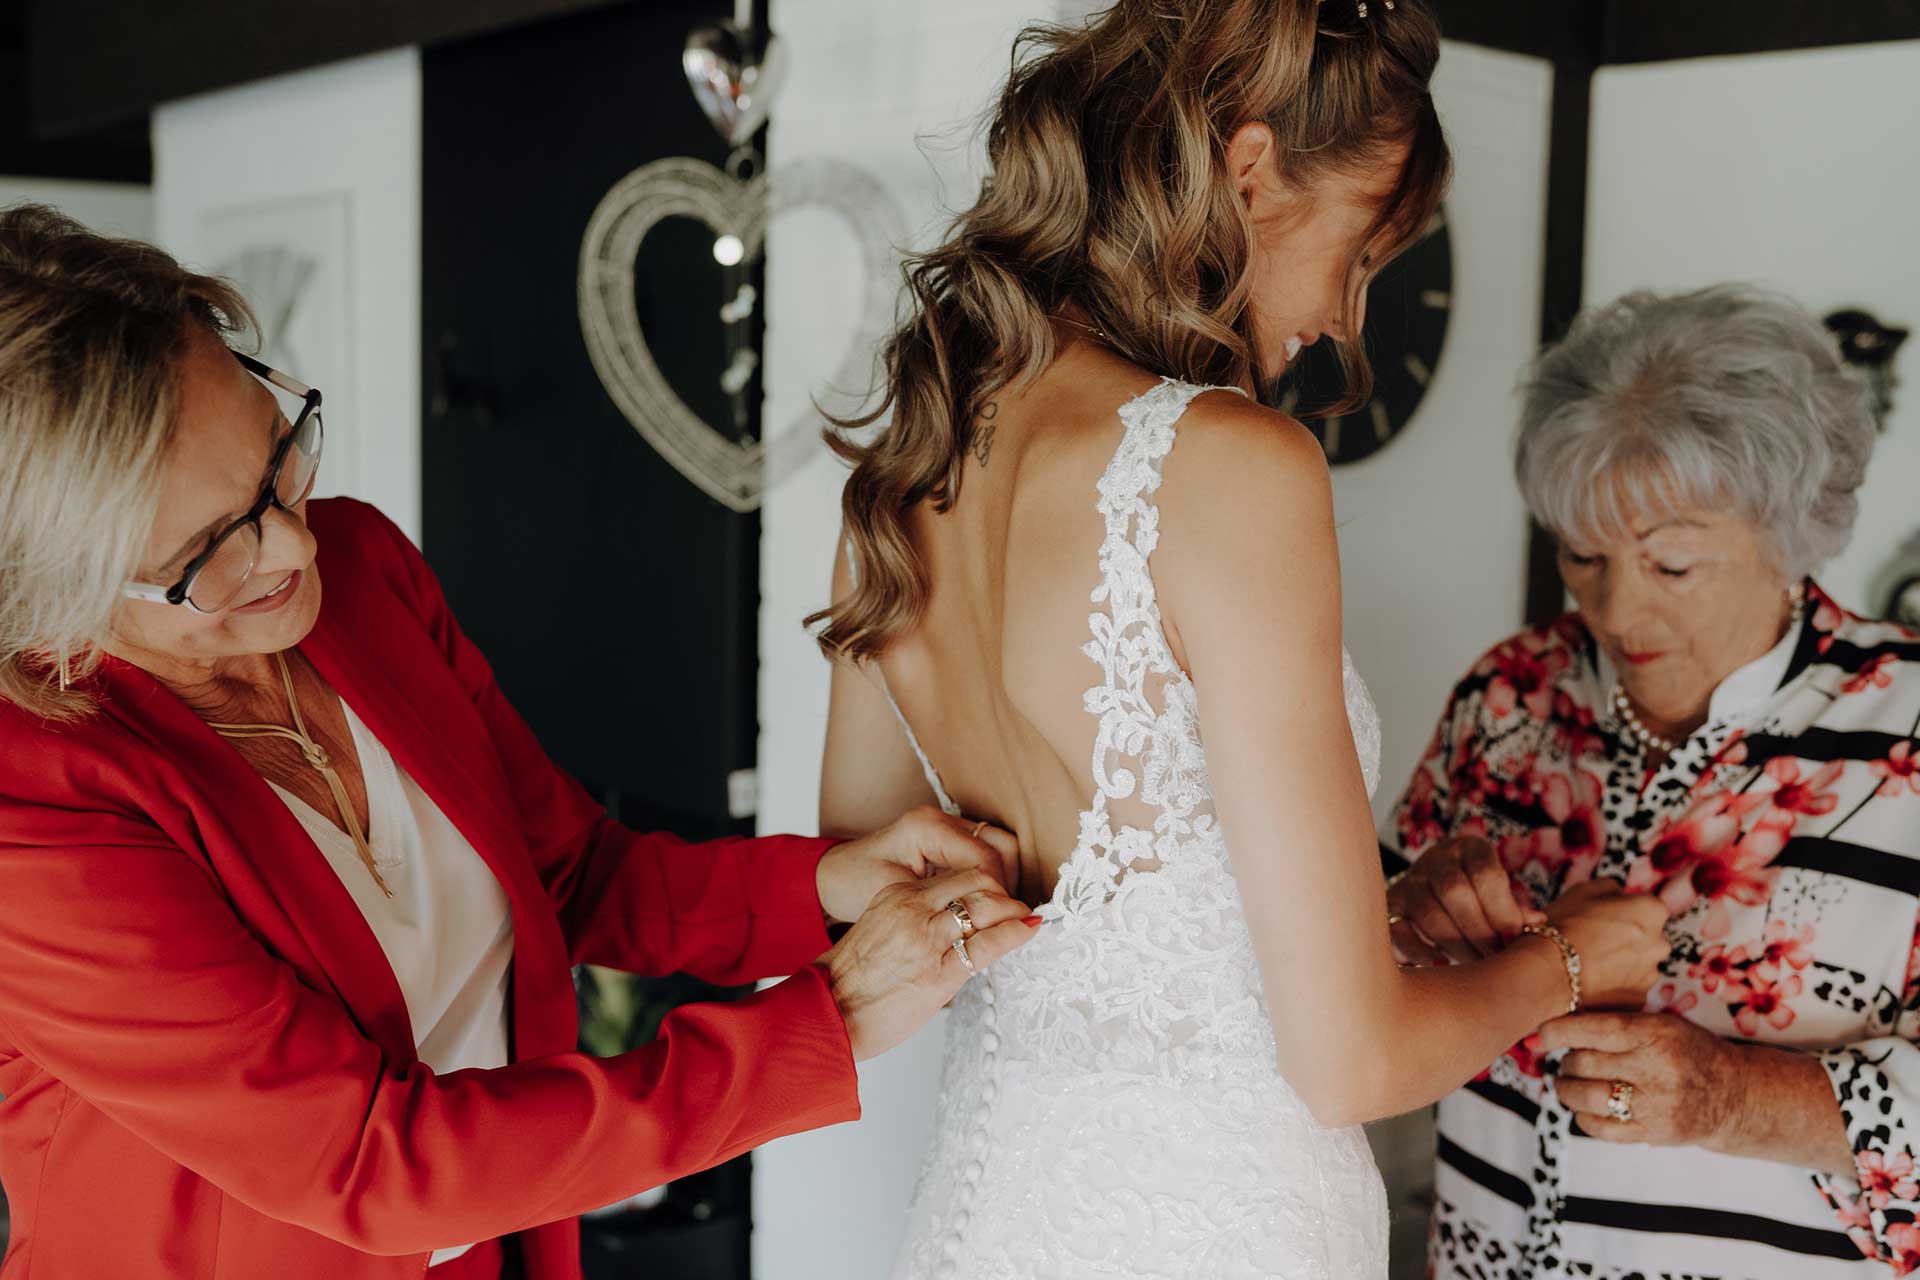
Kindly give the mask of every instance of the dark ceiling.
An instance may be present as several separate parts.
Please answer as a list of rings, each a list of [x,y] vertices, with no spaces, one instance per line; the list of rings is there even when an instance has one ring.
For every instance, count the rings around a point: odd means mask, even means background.
[[[589,9],[647,0],[307,0],[299,4],[250,0],[0,0],[0,174],[145,182],[151,179],[150,112],[160,103],[385,49],[450,41]]]
[[[1469,42],[1594,67],[1920,38],[1920,0],[1433,0],[1446,35]]]
[[[307,0],[299,5],[227,0],[0,0],[0,173],[136,181],[150,180],[149,111],[157,103],[386,48],[443,42],[581,10],[643,0]],[[1450,37],[1585,67],[1920,37],[1920,0],[1433,0]]]
[[[0,0],[0,174],[145,183],[151,180],[151,159],[146,110],[133,111],[95,128],[55,141],[42,136],[33,126],[35,114],[30,73],[29,22],[28,0]]]

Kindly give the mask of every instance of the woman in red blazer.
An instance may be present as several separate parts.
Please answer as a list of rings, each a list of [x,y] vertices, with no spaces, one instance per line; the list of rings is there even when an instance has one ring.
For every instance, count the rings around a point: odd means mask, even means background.
[[[547,758],[456,624],[424,559],[378,511],[348,500],[306,502],[319,432],[282,414],[262,379],[305,390],[229,352],[221,332],[245,316],[241,300],[148,247],[102,240],[41,208],[0,213],[0,1026],[0,1171],[14,1219],[3,1280],[172,1277],[295,1280],[564,1279],[579,1276],[576,1214],[730,1158],[774,1137],[858,1116],[854,1061],[903,1039],[937,1010],[971,971],[1025,940],[1027,912],[999,889],[1007,838],[925,813],[849,845],[789,836],[698,845],[625,830]],[[272,781],[362,838],[369,800],[343,715],[349,707],[496,878],[512,922],[506,1065],[438,1074],[419,1061],[407,1003],[368,918]],[[677,1010],[650,1046],[606,1060],[578,1052],[570,967],[578,962],[736,983],[794,975],[742,1002]],[[276,723],[318,744],[321,756],[277,738],[226,738],[212,724]],[[464,1256],[429,1267],[432,1251],[478,1241]],[[830,948],[827,921],[860,921]]]

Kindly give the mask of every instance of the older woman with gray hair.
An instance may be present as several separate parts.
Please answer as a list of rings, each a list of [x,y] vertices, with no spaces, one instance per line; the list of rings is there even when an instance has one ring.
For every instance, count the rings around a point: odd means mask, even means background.
[[[1394,944],[1407,963],[1462,961],[1500,949],[1530,912],[1595,877],[1660,895],[1672,909],[1673,956],[1644,1008],[1585,1011],[1548,1024],[1442,1103],[1430,1261],[1436,1277],[1671,1276],[1813,1277],[1910,1272],[1920,1265],[1920,955],[1914,948],[1920,897],[1920,637],[1846,613],[1807,576],[1847,544],[1875,431],[1864,396],[1820,325],[1796,305],[1746,288],[1721,287],[1675,296],[1634,294],[1584,316],[1530,371],[1518,439],[1517,476],[1530,511],[1559,540],[1559,563],[1576,611],[1495,645],[1459,683],[1387,831],[1385,846],[1410,864],[1388,887]]]

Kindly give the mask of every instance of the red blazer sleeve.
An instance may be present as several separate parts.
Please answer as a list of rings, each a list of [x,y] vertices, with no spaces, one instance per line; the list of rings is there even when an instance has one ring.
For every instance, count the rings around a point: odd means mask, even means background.
[[[683,971],[716,983],[735,984],[789,974],[821,955],[830,946],[815,880],[818,862],[832,840],[787,836],[690,844],[670,835],[636,833],[608,817],[603,806],[553,762],[499,688],[486,658],[461,630],[430,567],[405,534],[372,507],[361,508],[377,523],[406,575],[415,608],[487,726],[513,789],[513,800],[541,879],[556,908],[572,960],[652,975]]]
[[[817,967],[736,1004],[687,1005],[666,1018],[656,1043],[612,1059],[565,1052],[497,1068],[436,1075],[422,1065],[389,1063],[333,997],[308,987],[245,928],[206,870],[151,825],[132,816],[0,799],[0,1034],[20,1052],[142,1140],[259,1211],[375,1254],[410,1254],[559,1220],[722,1161],[776,1137],[858,1116],[845,1027]]]

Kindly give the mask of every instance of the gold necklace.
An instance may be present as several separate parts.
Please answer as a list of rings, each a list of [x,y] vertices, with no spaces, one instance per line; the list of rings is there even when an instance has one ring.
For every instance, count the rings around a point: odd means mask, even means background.
[[[1059,319],[1083,330],[1099,341],[1111,345],[1113,340],[1100,328],[1062,315]]]
[[[275,653],[274,658],[282,677],[294,724],[294,729],[272,724],[229,724],[208,721],[209,727],[224,737],[232,739],[257,738],[278,738],[299,744],[306,763],[322,775],[328,784],[343,823],[354,844],[356,852],[382,893],[389,899],[395,896],[379,871],[346,789],[326,750],[307,733],[295,693],[288,664],[283,653]]]

